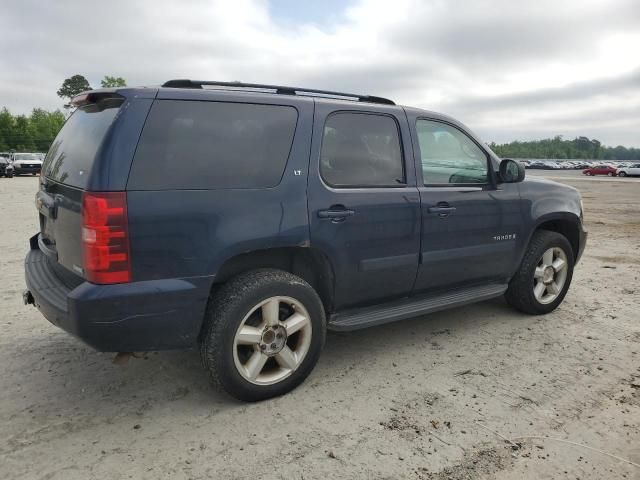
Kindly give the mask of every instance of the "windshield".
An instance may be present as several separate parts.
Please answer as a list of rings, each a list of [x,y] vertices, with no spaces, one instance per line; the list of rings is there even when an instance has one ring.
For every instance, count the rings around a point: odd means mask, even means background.
[[[18,154],[14,154],[14,160],[40,160],[40,159],[36,154],[28,153],[16,153]]]

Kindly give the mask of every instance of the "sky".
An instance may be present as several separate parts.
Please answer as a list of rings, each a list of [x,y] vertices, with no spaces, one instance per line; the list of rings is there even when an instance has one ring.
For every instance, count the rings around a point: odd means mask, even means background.
[[[584,135],[611,146],[620,145],[640,147],[640,0],[354,0],[350,1],[240,0],[227,1],[111,0],[107,3],[90,0],[1,0],[0,5],[0,104],[15,113],[28,113],[33,107],[60,108],[64,102],[55,94],[65,78],[81,73],[97,88],[103,75],[123,76],[130,85],[158,85],[171,78],[184,78],[281,84],[385,96],[403,104],[446,113],[460,119],[488,142]]]

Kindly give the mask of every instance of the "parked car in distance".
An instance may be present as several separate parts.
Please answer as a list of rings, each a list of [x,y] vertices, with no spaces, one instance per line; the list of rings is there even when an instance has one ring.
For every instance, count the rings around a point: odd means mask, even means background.
[[[616,168],[609,165],[600,164],[602,165],[597,165],[583,170],[582,174],[589,176],[601,175],[614,176],[616,175]]]
[[[533,161],[529,164],[528,168],[535,169],[547,169],[550,167],[547,167],[546,163],[545,163],[541,161]]]
[[[616,174],[621,177],[630,176],[640,176],[640,163],[631,163],[621,167],[616,170]]]
[[[25,303],[34,304],[49,321],[101,351],[128,352],[197,348],[214,384],[241,400],[254,401],[284,394],[303,382],[317,362],[328,330],[352,331],[504,295],[513,308],[529,314],[549,314],[563,301],[586,243],[581,197],[575,188],[543,179],[525,179],[524,166],[511,159],[500,159],[465,126],[449,116],[399,105],[385,98],[270,85],[174,80],[160,87],[93,90],[72,99],[77,108],[55,139],[45,161],[36,198],[40,230],[33,235],[25,262]]]
[[[0,156],[0,177],[4,177],[11,178],[14,176],[14,168],[9,159],[9,158],[2,156]]]
[[[39,154],[33,153],[14,153],[12,157],[12,162],[14,169],[14,175],[29,174],[35,175],[41,173],[42,163]]]

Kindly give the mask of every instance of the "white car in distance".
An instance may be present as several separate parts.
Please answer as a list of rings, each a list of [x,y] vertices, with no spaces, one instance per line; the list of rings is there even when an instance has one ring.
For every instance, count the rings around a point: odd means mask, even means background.
[[[640,163],[633,163],[617,169],[616,173],[619,177],[634,176],[640,176]]]

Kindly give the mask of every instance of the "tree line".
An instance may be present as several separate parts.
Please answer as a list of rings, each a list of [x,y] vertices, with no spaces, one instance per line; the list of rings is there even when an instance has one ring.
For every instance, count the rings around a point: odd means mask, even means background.
[[[501,157],[540,159],[591,159],[614,160],[640,160],[640,148],[629,148],[622,146],[610,147],[602,145],[600,141],[581,136],[567,141],[559,134],[553,138],[528,141],[515,141],[503,144],[489,143],[492,150]],[[49,111],[37,107],[28,115],[13,115],[4,107],[0,112],[0,151],[35,151],[46,152],[63,124],[67,115],[60,109]],[[64,80],[56,94],[65,101],[64,108],[68,113],[71,108],[70,99],[81,92],[93,89],[84,76],[77,74]],[[106,75],[101,82],[101,88],[126,87],[126,80],[120,77]]]
[[[36,108],[28,115],[13,115],[5,106],[0,112],[0,152],[14,151],[19,152],[46,152],[64,123],[68,114],[71,110],[70,99],[81,92],[93,89],[87,79],[81,75],[75,75],[64,80],[56,94],[65,101],[64,108],[67,114],[60,109],[50,111],[40,108]],[[106,75],[101,82],[101,88],[121,87],[126,86],[125,78]]]
[[[0,152],[14,151],[19,152],[46,152],[65,121],[65,115],[61,110],[49,111],[39,108],[34,108],[30,115],[12,115],[5,106],[0,112]]]
[[[553,138],[528,141],[517,141],[501,144],[491,143],[489,147],[499,156],[505,158],[548,159],[590,159],[613,160],[640,160],[640,148],[630,148],[622,146],[610,147],[602,145],[600,141],[582,136],[570,140],[566,140],[559,134]]]

